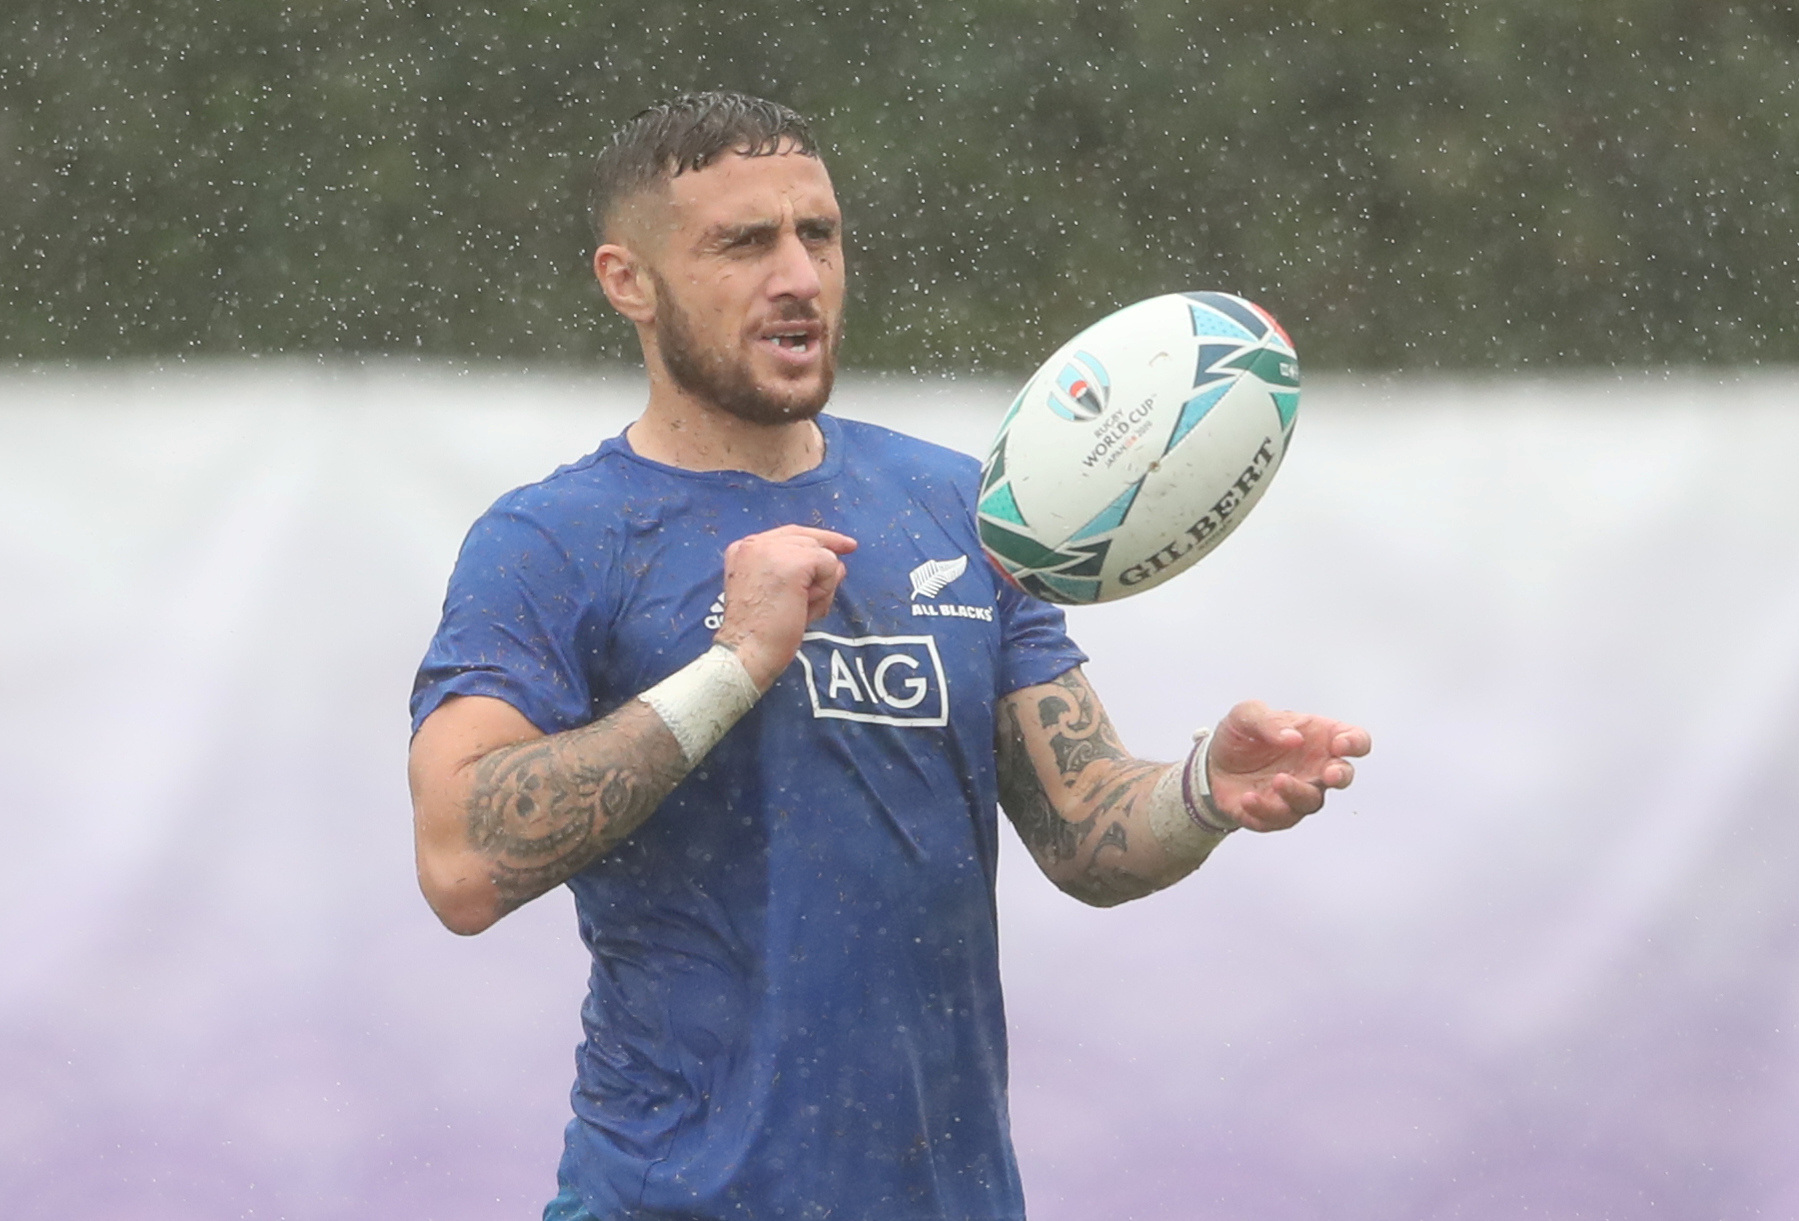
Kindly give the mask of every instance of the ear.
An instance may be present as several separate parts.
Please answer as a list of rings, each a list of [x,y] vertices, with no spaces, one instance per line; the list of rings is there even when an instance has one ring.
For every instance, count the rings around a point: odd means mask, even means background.
[[[629,247],[614,242],[598,246],[593,261],[594,273],[613,308],[633,322],[643,326],[652,322],[656,312],[655,287],[644,264]]]

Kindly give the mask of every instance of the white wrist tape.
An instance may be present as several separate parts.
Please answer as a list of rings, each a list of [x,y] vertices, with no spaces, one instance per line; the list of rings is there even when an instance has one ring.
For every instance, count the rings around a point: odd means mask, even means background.
[[[689,767],[695,766],[729,729],[753,707],[762,694],[735,653],[722,645],[714,645],[707,653],[638,696],[656,712],[678,742]]]
[[[1177,860],[1197,862],[1238,826],[1211,802],[1208,774],[1207,731],[1201,730],[1195,737],[1195,745],[1186,760],[1168,769],[1151,793],[1149,807],[1151,831],[1167,852]]]

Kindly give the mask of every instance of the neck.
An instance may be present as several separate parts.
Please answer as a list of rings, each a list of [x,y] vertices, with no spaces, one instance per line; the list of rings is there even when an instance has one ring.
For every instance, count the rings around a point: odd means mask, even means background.
[[[824,438],[816,423],[809,419],[771,425],[747,422],[686,393],[663,378],[652,377],[650,400],[640,418],[628,428],[626,436],[633,450],[643,457],[678,468],[699,471],[728,470],[743,471],[777,483],[817,467],[824,459]]]

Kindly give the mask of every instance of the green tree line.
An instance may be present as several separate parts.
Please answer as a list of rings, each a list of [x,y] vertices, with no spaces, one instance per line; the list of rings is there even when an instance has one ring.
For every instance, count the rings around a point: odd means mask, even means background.
[[[1022,371],[1106,309],[1173,288],[1218,288],[1254,298],[1282,316],[1311,369],[1799,360],[1799,125],[1794,118],[1799,21],[1789,4],[1675,0],[1512,0],[1452,5],[1385,0],[1154,3],[1024,0],[861,4],[577,0],[11,0],[0,20],[0,360],[257,353],[405,353],[583,363],[633,357],[633,344],[591,284],[583,200],[588,163],[614,125],[655,99],[690,88],[739,88],[783,100],[813,117],[849,218],[853,292],[845,361],[859,368]]]

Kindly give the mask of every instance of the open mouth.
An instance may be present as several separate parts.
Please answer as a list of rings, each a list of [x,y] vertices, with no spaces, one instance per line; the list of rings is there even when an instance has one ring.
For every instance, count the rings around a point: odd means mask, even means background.
[[[821,348],[824,332],[822,319],[803,318],[779,318],[768,321],[761,329],[757,339],[770,345],[784,361],[806,361]]]
[[[817,343],[819,329],[816,324],[793,324],[772,329],[764,333],[763,338],[785,352],[796,354],[804,354],[810,352]]]

